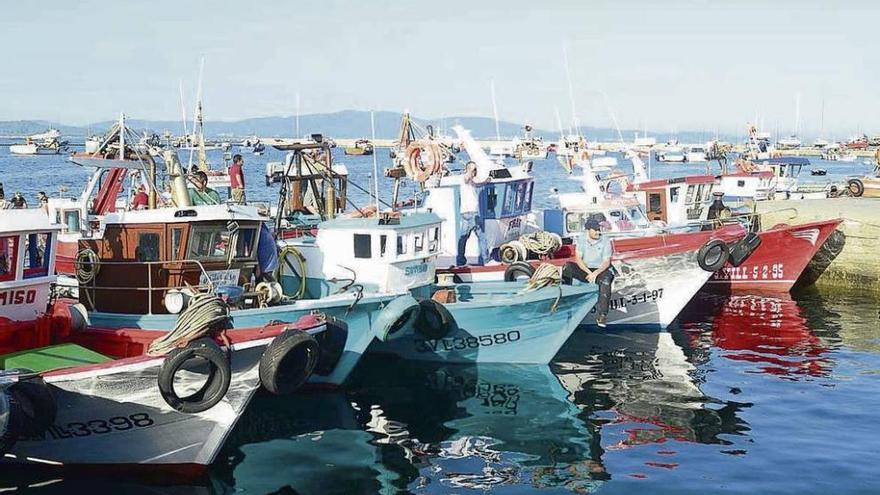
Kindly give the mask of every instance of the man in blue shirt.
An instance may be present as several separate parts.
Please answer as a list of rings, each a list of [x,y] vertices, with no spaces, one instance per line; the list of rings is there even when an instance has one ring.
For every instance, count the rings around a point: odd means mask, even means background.
[[[577,256],[574,262],[567,262],[564,266],[562,272],[562,282],[570,285],[573,278],[588,283],[597,283],[599,287],[596,321],[598,326],[604,328],[606,325],[612,284],[614,277],[611,267],[612,246],[610,240],[601,234],[599,221],[591,217],[585,223],[585,235],[577,247]]]

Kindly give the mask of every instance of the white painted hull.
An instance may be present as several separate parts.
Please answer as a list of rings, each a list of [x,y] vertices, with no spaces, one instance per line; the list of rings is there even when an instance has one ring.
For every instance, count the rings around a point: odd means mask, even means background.
[[[190,466],[196,468],[210,464],[253,395],[259,387],[258,364],[263,351],[271,339],[235,344],[232,359],[232,382],[224,399],[210,410],[197,414],[185,414],[172,409],[160,395],[157,382],[163,359],[156,359],[115,367],[72,374],[52,375],[45,377],[59,406],[55,424],[38,439],[19,440],[1,462],[39,464],[68,468],[107,465],[133,467]]]
[[[30,145],[11,145],[9,148],[11,154],[22,155],[56,155],[60,153],[60,148],[51,148],[41,147],[32,144]]]

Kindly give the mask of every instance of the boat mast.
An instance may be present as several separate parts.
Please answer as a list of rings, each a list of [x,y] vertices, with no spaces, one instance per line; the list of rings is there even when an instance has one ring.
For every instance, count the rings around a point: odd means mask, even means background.
[[[578,120],[573,92],[573,85],[569,65],[567,51],[567,47],[565,43],[563,43],[563,53],[565,70],[572,115],[572,119],[575,129],[575,133],[578,138],[580,138],[580,124]]]
[[[496,135],[496,140],[500,142],[501,141],[499,120],[497,107],[496,100],[496,96],[494,80],[493,78],[490,82],[491,95],[493,107],[493,111],[495,123]]]
[[[377,218],[380,207],[379,202],[378,170],[377,155],[375,151],[372,153],[373,163],[374,196]],[[373,110],[370,111],[371,129],[371,139],[375,147],[376,138],[374,114]]]
[[[179,82],[179,88],[181,109],[182,115],[183,131],[183,135],[185,138],[188,136],[187,121],[184,94],[183,83],[182,78]]]

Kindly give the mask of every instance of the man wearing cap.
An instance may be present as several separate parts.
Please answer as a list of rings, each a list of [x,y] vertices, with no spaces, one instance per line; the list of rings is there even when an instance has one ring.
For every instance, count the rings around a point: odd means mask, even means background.
[[[599,327],[606,326],[612,284],[614,277],[611,267],[612,246],[609,239],[601,234],[599,221],[591,216],[585,223],[585,233],[577,244],[577,256],[574,262],[567,262],[562,271],[562,282],[570,285],[574,279],[589,283],[597,283],[599,287],[596,321]]]

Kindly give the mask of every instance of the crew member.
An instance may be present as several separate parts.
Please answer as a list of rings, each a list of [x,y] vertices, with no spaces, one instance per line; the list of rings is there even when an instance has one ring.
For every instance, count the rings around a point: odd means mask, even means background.
[[[141,184],[137,187],[137,191],[134,196],[131,204],[130,209],[134,210],[138,210],[147,209],[149,206],[149,198],[145,190],[145,186]]]
[[[489,256],[484,227],[484,220],[479,217],[479,202],[476,187],[489,181],[488,177],[482,180],[477,180],[477,166],[473,161],[469,161],[465,167],[460,188],[460,210],[462,222],[461,234],[459,238],[456,261],[457,265],[462,266],[467,265],[466,252],[467,243],[472,232],[476,233],[479,250],[478,265],[482,265],[489,261]]]
[[[243,166],[243,159],[241,154],[234,154],[232,166],[229,169],[229,173],[232,197],[232,200],[237,203],[244,204],[246,200],[245,197],[245,182],[242,168]]]
[[[191,205],[195,206],[204,205],[212,205],[221,204],[221,200],[219,194],[214,190],[207,186],[208,179],[206,173],[202,171],[198,171],[192,176],[191,181],[196,188],[188,188],[188,192]]]
[[[37,196],[38,206],[39,208],[43,209],[44,212],[48,213],[48,198],[47,194],[43,191],[39,191]]]
[[[592,216],[585,223],[585,234],[577,244],[577,256],[574,262],[567,262],[564,266],[562,272],[562,282],[570,285],[573,278],[588,283],[597,283],[599,287],[596,321],[599,327],[606,327],[612,283],[614,276],[611,266],[612,247],[609,239],[601,234],[599,221]]]
[[[11,201],[10,201],[13,209],[23,209],[28,207],[27,203],[21,192],[16,192],[13,197]]]

